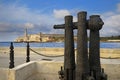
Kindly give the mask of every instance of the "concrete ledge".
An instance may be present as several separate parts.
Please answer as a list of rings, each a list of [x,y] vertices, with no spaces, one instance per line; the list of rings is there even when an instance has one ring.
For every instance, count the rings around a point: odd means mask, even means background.
[[[58,71],[59,71],[61,66],[63,66],[63,61],[31,61],[33,62],[26,63],[18,66],[12,69],[4,68],[0,68],[0,80],[59,80],[59,78]],[[120,80],[120,75],[119,77],[120,71],[119,73],[120,69],[120,64],[102,64],[102,66],[105,70],[105,72],[108,76],[108,80]]]
[[[37,69],[36,68],[36,62],[28,62],[30,63],[26,63],[21,65],[14,68],[13,71],[15,71],[15,75],[14,73],[15,77],[15,80],[25,80],[29,78],[31,76],[35,74]],[[10,80],[12,80],[11,78]]]
[[[58,71],[59,71],[61,66],[63,66],[63,62],[61,61],[56,61],[58,62],[54,61],[43,61],[41,62],[36,62],[37,64],[37,68],[38,74],[35,76],[39,79],[37,80],[59,80],[59,78]]]
[[[8,80],[9,76],[10,70],[6,68],[0,68],[0,80]]]
[[[0,80],[25,80],[31,76],[36,72],[36,67],[35,63],[37,62],[28,62],[30,63],[26,63],[18,66],[12,69],[4,68],[0,68]]]
[[[105,72],[108,76],[108,80],[120,80],[120,64],[102,64],[103,69],[104,67]]]

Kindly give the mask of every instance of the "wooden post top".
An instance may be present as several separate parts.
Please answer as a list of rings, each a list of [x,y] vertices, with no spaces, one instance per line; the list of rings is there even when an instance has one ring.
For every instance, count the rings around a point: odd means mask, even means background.
[[[95,30],[93,31],[98,30],[102,29],[102,27],[104,24],[104,23],[100,17],[100,15],[91,15],[89,20],[88,23],[89,26],[87,27],[91,30]]]
[[[100,15],[92,15],[91,14],[90,19],[86,20],[86,27],[87,29],[91,29],[100,30],[104,24],[104,23],[100,17]],[[54,25],[54,27],[52,28],[57,29],[65,29],[65,24],[60,24],[58,25]],[[78,29],[78,22],[73,22],[73,29]],[[78,13],[78,16],[82,15],[80,14],[86,15],[88,13],[86,11],[82,11]],[[70,15],[68,16],[64,16],[67,17],[71,17],[69,16],[73,17]],[[92,27],[92,26],[96,26],[97,27]],[[84,17],[83,16],[83,18],[84,18]],[[79,20],[79,19],[78,18],[78,20]]]
[[[59,25],[54,25],[54,27],[52,28],[57,29],[65,29],[65,24],[61,24]],[[73,29],[77,29],[77,22],[73,22]]]

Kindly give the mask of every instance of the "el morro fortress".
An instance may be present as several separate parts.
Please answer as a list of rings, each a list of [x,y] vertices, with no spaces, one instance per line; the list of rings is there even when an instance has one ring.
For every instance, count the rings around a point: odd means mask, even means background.
[[[48,42],[59,41],[63,41],[64,39],[64,34],[43,34],[42,32],[35,34],[27,34],[27,30],[26,30],[24,35],[19,37],[14,41],[19,42],[27,42],[25,41],[34,42]]]

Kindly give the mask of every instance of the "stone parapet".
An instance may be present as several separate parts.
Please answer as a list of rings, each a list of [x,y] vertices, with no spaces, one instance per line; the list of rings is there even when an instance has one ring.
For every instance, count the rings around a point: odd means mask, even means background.
[[[4,68],[0,68],[0,80],[59,80],[59,74],[58,76],[59,67],[63,66],[63,61],[31,61],[33,62],[26,63],[18,66],[12,69]],[[120,70],[120,64],[102,64],[101,66],[105,69],[105,73],[108,74],[108,80],[120,80],[119,72]]]

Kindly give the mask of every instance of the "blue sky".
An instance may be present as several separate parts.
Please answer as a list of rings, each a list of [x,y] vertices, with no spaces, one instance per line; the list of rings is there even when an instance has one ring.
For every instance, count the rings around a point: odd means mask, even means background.
[[[74,19],[73,19],[76,23],[77,19],[77,13],[81,11],[87,11],[88,17],[88,19],[90,15],[99,14],[105,23],[101,31],[100,30],[101,36],[107,36],[120,35],[120,0],[0,0],[0,41],[11,41],[15,40],[18,36],[20,36],[24,35],[24,32],[25,28],[28,28],[28,33],[31,34],[33,33],[34,34],[41,32],[46,33],[63,33],[63,31],[59,30],[54,30],[53,27],[54,24],[59,24],[64,23],[64,16],[69,15],[73,15]]]

